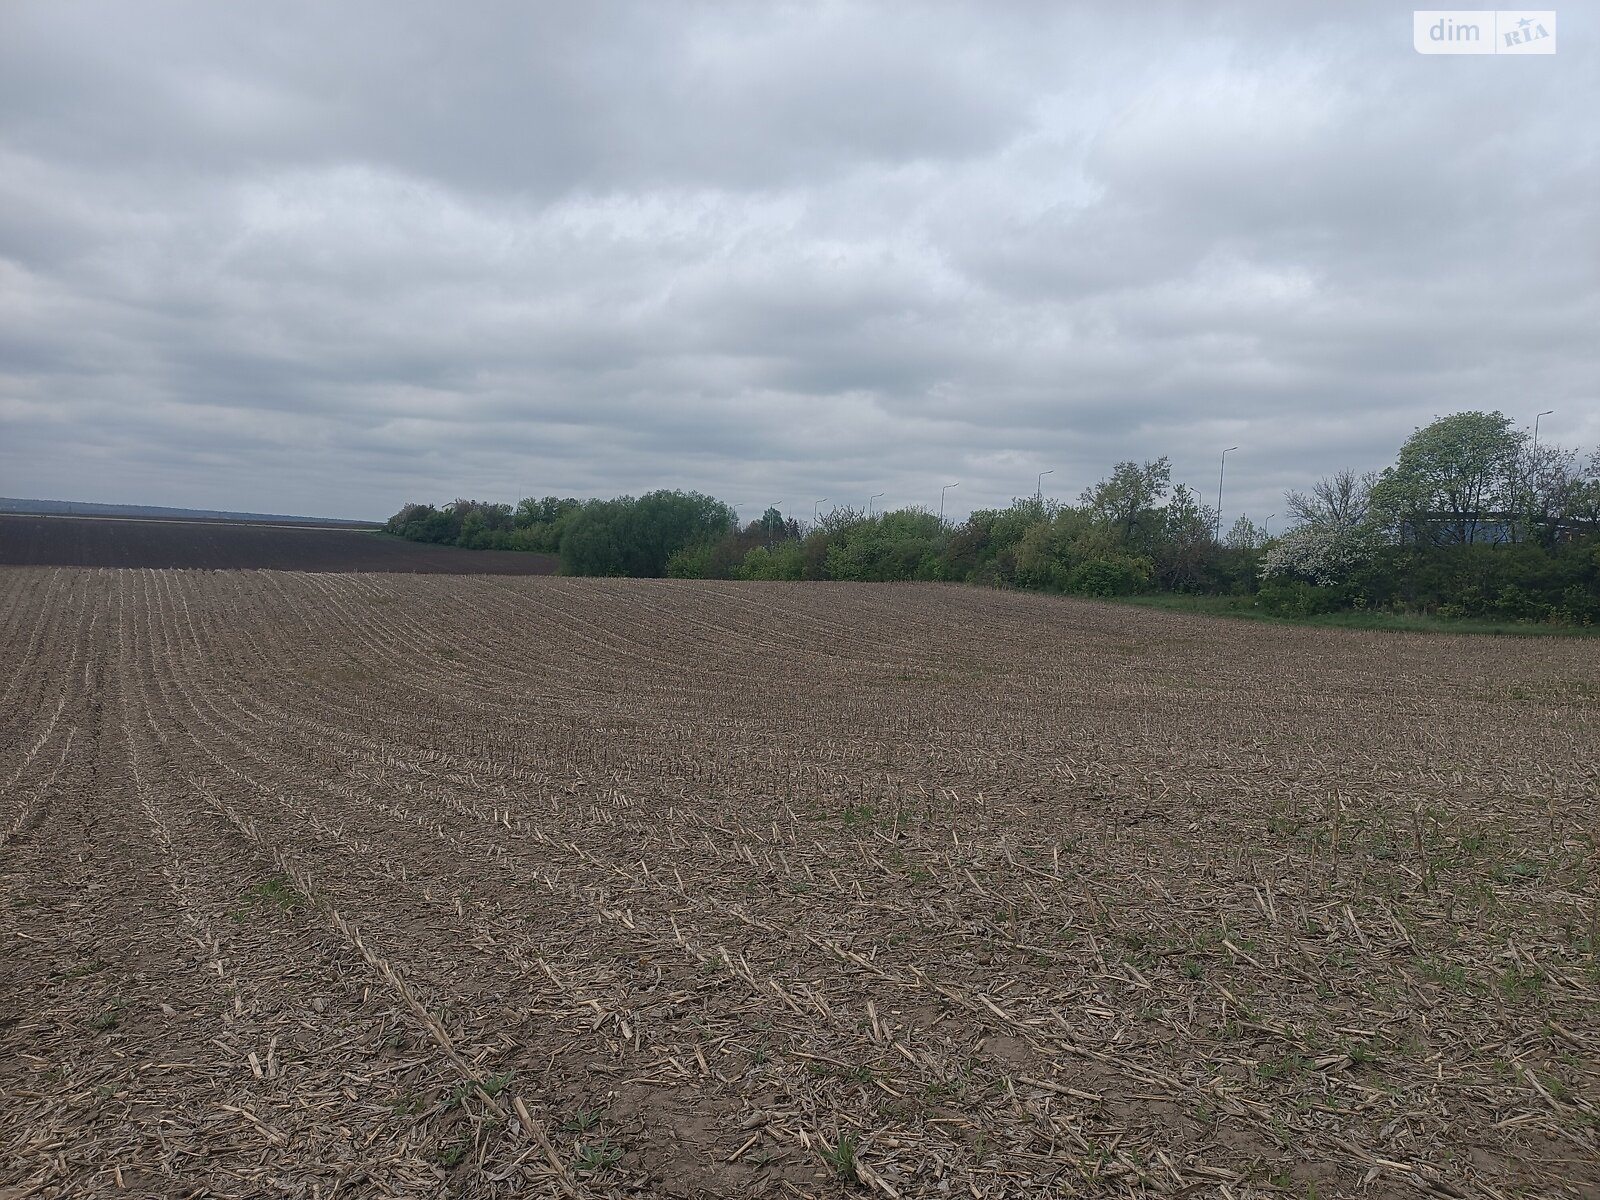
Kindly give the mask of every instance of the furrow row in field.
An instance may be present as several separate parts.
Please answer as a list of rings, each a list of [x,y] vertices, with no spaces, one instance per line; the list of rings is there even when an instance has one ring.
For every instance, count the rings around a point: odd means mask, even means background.
[[[388,1160],[437,1184],[439,1160],[452,1163],[468,1153],[482,1158],[511,1130],[538,1145],[544,1130],[525,1108],[509,1110],[495,1097],[499,1089],[479,1063],[499,1046],[461,1049],[400,970],[370,947],[350,918],[283,848],[289,841],[262,839],[254,823],[202,790],[182,786],[183,805],[161,808],[146,795],[147,812],[163,846],[202,848],[201,862],[209,864],[255,860],[264,864],[256,883],[242,893],[246,905],[304,910],[300,928],[324,960],[313,966],[302,947],[300,965],[278,971],[275,978],[332,983],[352,975],[362,978],[361,1003],[369,1003],[373,980],[394,1004],[354,1038],[342,1038],[338,1045],[409,1049],[394,1037],[397,1024],[410,1029],[410,1054],[398,1071],[355,1072],[354,1079],[379,1089],[367,1102],[366,1126],[372,1126],[372,1111],[385,1113],[403,1140],[386,1148]],[[162,765],[169,779],[182,778],[196,745],[170,717],[182,699],[180,678],[172,674],[171,611],[162,611],[159,591],[149,576],[139,579],[145,614],[159,613],[169,620],[145,622],[142,660],[134,664],[151,730],[157,732]],[[569,1195],[577,1192],[564,1167],[552,1158],[513,1170],[507,1179]],[[457,966],[454,939],[441,939],[432,947],[437,960]],[[464,995],[475,995],[488,981],[475,975],[463,984]],[[349,1093],[349,1072],[322,1081]],[[296,1107],[305,1107],[306,1089],[297,1085],[289,1095]],[[327,1048],[308,1047],[307,1054],[323,1066]],[[365,1133],[364,1150],[383,1134],[383,1128]],[[366,914],[381,926],[389,914],[381,909]],[[472,1112],[480,1101],[489,1112]],[[338,1106],[336,1098],[319,1109]]]
[[[0,1131],[18,1166],[0,1181],[53,1195],[166,1184],[221,1192],[378,1189],[481,1198],[514,1194],[823,1195],[850,1177],[879,1194],[1251,1194],[1268,1190],[1581,1195],[1597,1162],[1600,899],[1592,863],[1600,668],[1565,649],[1255,628],[976,590],[904,587],[25,570],[0,579],[14,603],[0,623],[12,708],[0,716],[0,954],[0,1089],[14,1104]],[[14,981],[47,975],[36,998]]]
[[[1278,758],[1264,755],[1258,768],[1241,772],[1238,761],[1229,761],[1227,771],[1216,772],[1203,762],[1184,761],[1178,744],[1162,746],[1163,756],[1171,761],[1161,774],[1144,779],[1145,791],[1171,792],[1176,799],[1204,799],[1206,795],[1240,787],[1249,788],[1270,778],[1277,795],[1292,795],[1297,782],[1295,769]],[[429,676],[423,689],[434,688],[447,703],[441,708],[453,712],[459,709],[457,697],[464,693],[483,716],[480,726],[491,726],[509,701],[525,712],[527,703],[554,703],[555,695],[542,696],[526,685],[514,688],[498,701],[486,699],[496,686],[484,672],[484,660],[493,654],[489,648],[478,650],[449,650],[457,658],[440,662],[441,670]],[[1006,760],[1016,754],[1024,752],[1036,773],[1040,747],[1006,747],[991,763],[1005,774],[1017,772]],[[1095,777],[1095,759],[1087,744],[1073,745],[1071,771]],[[439,742],[446,742],[452,733],[442,726],[438,738],[428,737],[429,718],[423,715],[411,725],[411,735]],[[881,734],[882,729],[854,729],[847,727],[829,730],[829,740],[850,739],[853,734]],[[976,766],[988,766],[983,754],[961,753],[952,748],[952,766],[964,759]],[[382,721],[384,711],[373,706],[349,715],[365,722]],[[1441,779],[1429,786],[1430,793],[1445,793],[1452,787],[1459,793],[1461,781]],[[1000,785],[1001,792],[1038,789],[1025,778],[1010,787]],[[1116,777],[1094,779],[1100,787],[1116,790],[1119,786]],[[1352,772],[1351,785],[1359,788],[1368,782],[1359,769]],[[371,633],[352,623],[349,632],[354,639]],[[847,761],[853,756],[853,749],[846,744],[838,757]],[[471,628],[492,628],[494,623],[474,621]],[[503,674],[511,668],[491,662],[491,666]],[[1401,784],[1409,776],[1395,775],[1392,780]],[[370,657],[365,649],[359,657]],[[412,629],[419,636],[426,631]]]
[[[994,1001],[976,992],[939,985],[921,976],[910,978],[901,978],[871,965],[859,955],[852,952],[833,939],[821,938],[815,934],[806,934],[806,941],[810,941],[812,946],[827,952],[848,968],[847,972],[859,970],[866,972],[868,987],[856,986],[857,995],[869,995],[876,990],[881,993],[886,981],[904,994],[917,994],[919,989],[922,1000],[945,1000],[956,1003],[958,1009],[977,1016],[980,1026],[998,1027],[1004,1034],[1014,1038],[1019,1037],[1026,1042],[1033,1040],[1038,1031],[1035,1027],[1035,1023],[1003,1011]],[[702,951],[702,944],[679,930],[675,918],[685,918],[689,911],[704,919],[707,914],[720,915],[724,918],[729,914],[748,927],[778,936],[781,949],[795,950],[786,933],[772,923],[748,917],[731,905],[726,912],[720,912],[720,906],[691,898],[682,885],[682,880],[678,880],[678,901],[682,901],[682,905],[675,915],[670,909],[666,916],[681,944],[698,958],[706,957]],[[729,942],[735,941],[732,935],[723,930],[714,948],[723,955],[723,961],[733,975],[749,981],[758,997],[767,998],[771,991],[781,995],[788,995],[783,985],[771,978],[765,985],[750,970],[748,954],[756,956],[759,963],[764,949],[770,955],[771,947],[740,946],[730,952]],[[584,861],[592,862],[606,870],[605,878],[614,886],[613,874],[621,875],[634,886],[634,893],[630,894],[630,901],[640,904],[640,920],[643,920],[643,902],[638,899],[640,892],[640,879],[638,875],[611,862],[606,864],[575,845],[567,845],[568,850],[572,850]],[[944,1055],[948,1061],[953,1058],[971,1058],[971,1050],[982,1045],[982,1029],[975,1033],[971,1032],[944,1046]],[[1115,1070],[1118,1059],[1110,1054],[1102,1054],[1092,1050],[1081,1051],[1086,1057],[1110,1065],[1110,1069]],[[946,1068],[933,1079],[936,1086],[950,1086],[950,1081],[958,1073]],[[1146,1082],[1161,1082],[1173,1086],[1179,1086],[1169,1080],[1159,1080],[1144,1069],[1133,1067],[1134,1074]],[[454,835],[448,835],[451,841],[461,845],[462,857],[468,862],[478,858],[478,853],[472,853],[472,846],[462,845]],[[833,1010],[821,997],[822,993],[814,986],[807,989],[824,1012],[831,1014]],[[991,1073],[968,1066],[961,1074],[980,1080]],[[210,732],[218,742],[230,735],[213,725]],[[504,858],[497,858],[490,852],[488,861],[504,865]],[[1057,990],[1055,1003],[1062,1003],[1066,999]],[[447,837],[442,826],[434,826],[442,837]],[[950,1022],[950,1030],[954,1031],[962,1022]],[[1234,1109],[1243,1114],[1248,1111],[1234,1103]],[[642,877],[652,882],[649,871],[645,869]],[[1048,1074],[1043,1067],[1035,1066],[1035,1070],[1041,1074]],[[925,1056],[928,1065],[939,1060]],[[1109,1043],[1112,1038],[1096,1038]],[[874,1022],[874,1030],[883,1029]],[[1224,1107],[1231,1103],[1224,1098]],[[418,813],[419,822],[425,819]],[[518,867],[522,862],[522,858],[518,857]],[[634,916],[634,910],[629,909],[629,914]],[[1052,1011],[1046,1006],[1046,1011]]]
[[[414,1190],[437,1177],[420,1159],[407,1172],[385,1149],[342,1141],[325,1116],[330,1103],[343,1104],[345,1079],[321,1093],[298,1066],[294,1013],[265,1026],[263,998],[286,977],[335,983],[338,972],[328,961],[298,961],[286,970],[263,955],[260,943],[242,945],[222,913],[238,898],[183,858],[153,800],[140,767],[155,765],[135,748],[142,729],[129,719],[132,683],[128,671],[114,671],[102,699],[122,714],[77,756],[76,804],[61,806],[24,849],[20,869],[9,877],[29,928],[16,930],[18,944],[38,956],[14,978],[34,982],[25,1020],[17,1032],[32,1078],[6,1091],[15,1105],[8,1115],[25,1134],[7,1158],[22,1194],[78,1196],[97,1190],[293,1190],[291,1179],[369,1177]],[[125,622],[118,630],[124,668],[134,632]],[[282,1122],[271,1122],[271,1092],[284,1110]],[[315,1061],[328,1046],[326,1038],[307,1052]],[[329,1065],[318,1061],[312,1075],[326,1077]]]
[[[349,916],[340,918],[351,931],[350,918],[366,917],[367,934],[351,933],[358,945],[375,947],[371,953],[398,977],[400,970],[386,965],[404,960],[415,962],[419,951],[433,950],[423,968],[405,972],[416,980],[427,979],[426,986],[402,985],[422,1011],[431,1012],[422,996],[444,997],[449,1008],[466,1013],[487,997],[500,996],[513,1003],[512,1011],[492,1014],[490,1020],[502,1028],[524,1027],[540,1010],[526,1008],[530,1001],[548,1004],[551,997],[537,994],[559,980],[570,981],[594,955],[592,945],[570,963],[557,956],[548,974],[533,974],[530,958],[515,947],[528,943],[525,935],[500,940],[478,919],[475,929],[469,922],[470,939],[461,937],[461,931],[434,927],[413,913],[401,922],[396,938],[386,931],[396,913],[391,884],[406,872],[390,869],[390,879],[373,879],[372,865],[356,846],[337,870],[331,870],[325,855],[312,853],[329,849],[328,843],[349,843],[347,839],[323,823],[324,843],[291,850],[303,840],[305,827],[318,828],[309,809],[300,810],[300,819],[280,824],[284,810],[295,811],[294,803],[254,784],[245,773],[232,771],[238,782],[255,788],[259,801],[248,816],[235,811],[231,805],[215,800],[211,806],[227,815],[254,844],[272,847],[283,869]],[[204,700],[186,693],[186,680],[158,677],[159,686],[168,689],[168,712],[189,711],[198,721],[205,722]],[[191,750],[209,752],[210,745],[228,745],[230,734],[214,723],[208,725],[190,742]],[[508,961],[522,973],[521,987],[510,987],[506,978],[493,979],[495,967],[503,974]],[[468,979],[461,974],[463,952],[478,959],[479,972]],[[461,898],[469,889],[457,889],[455,914],[466,917],[467,909]],[[637,1073],[647,1077],[660,1069],[660,1062],[640,1067]],[[212,753],[211,769],[229,769],[226,760]],[[412,846],[413,860],[426,873],[427,854],[418,856]],[[507,1067],[506,1079],[513,1075],[518,1067],[508,1060],[496,1064]],[[440,962],[451,963],[450,977],[441,979]],[[378,886],[362,888],[360,875]],[[689,989],[676,994],[685,999],[693,992],[693,980]],[[175,742],[182,738],[182,727],[173,731]],[[305,865],[312,860],[318,864],[314,873]],[[271,835],[263,833],[263,823],[270,823]],[[550,1030],[540,1030],[543,1039],[549,1039]],[[409,845],[403,837],[396,844]]]
[[[772,992],[782,997],[794,994],[775,980],[770,980],[764,988],[752,974],[742,951],[734,951],[739,966],[734,966],[734,958],[730,958],[726,947],[718,944],[717,949],[723,954],[723,961],[734,975],[748,980],[753,985],[756,996],[770,1002]],[[848,968],[855,968],[864,963],[859,957],[846,951],[839,945],[811,935],[810,940],[813,946],[826,949]],[[975,1071],[970,1064],[972,1044],[969,1040],[948,1044],[946,1056],[957,1055],[963,1050],[968,1052],[964,1056],[970,1063],[959,1071],[963,1077],[983,1079],[988,1072],[981,1070]],[[699,943],[679,930],[670,912],[667,918],[679,943],[695,958],[703,960],[708,956]],[[197,741],[202,744],[208,741],[219,744],[233,736],[214,723]],[[955,1071],[947,1068],[941,1073],[936,1073],[933,1086],[954,1087]],[[967,1006],[987,1019],[991,1014],[1000,1015],[1000,1011],[993,1007],[983,1008],[968,999]],[[695,907],[679,885],[680,896],[685,902],[685,908],[678,911],[678,916],[684,917]],[[778,932],[769,922],[745,922],[751,928],[763,928],[772,933]],[[832,1011],[818,992],[814,1000],[822,1012],[831,1015]],[[879,984],[884,980],[884,972],[869,972]],[[901,1047],[914,1064],[918,1060],[908,1048]],[[886,1029],[887,1025],[873,1022],[875,1033]],[[191,708],[197,716],[204,716],[191,702]],[[926,1063],[937,1061],[923,1052]],[[810,988],[800,985],[804,990],[800,994],[812,994]],[[461,855],[457,857],[471,861],[471,856]],[[395,835],[391,829],[389,836]],[[953,1027],[960,1022],[952,1022]],[[470,849],[462,845],[463,850]],[[861,1055],[854,1056],[859,1060]]]
[[[1293,1035],[1284,1035],[1282,1029],[1278,1029],[1276,1030],[1269,1026],[1263,1028],[1269,1030],[1270,1033],[1283,1040],[1288,1040],[1288,1042],[1293,1043],[1294,1041]],[[1139,978],[1137,969],[1132,972],[1136,978]],[[1235,934],[1235,936],[1239,936],[1243,939],[1241,934]],[[1336,1056],[1336,1059],[1343,1057],[1341,1056]],[[507,819],[509,819],[509,813],[507,813]],[[1224,1005],[1224,1011],[1226,1011],[1226,1005]],[[1226,989],[1224,989],[1224,994],[1226,994]],[[1118,978],[1122,978],[1122,976],[1118,976]]]
[[[66,590],[83,578],[58,567],[54,570],[14,573],[9,582],[10,603],[0,610],[0,636],[7,655],[7,670],[0,698],[0,729],[8,738],[16,734],[15,722],[30,715],[29,708],[20,701],[25,688],[46,678],[58,664],[55,655],[60,629],[71,617],[71,611],[63,601]]]
[[[585,964],[597,959],[597,948],[590,942],[578,956],[565,961],[557,961],[550,975],[551,979],[572,977],[589,971]],[[654,945],[646,941],[642,947],[638,937],[628,939],[628,944],[622,947],[606,947],[598,956],[598,961],[606,961],[623,953],[637,954],[643,949],[649,950],[658,961],[662,958],[659,938],[665,935],[664,927]],[[196,739],[196,746],[219,745],[226,743],[232,735],[218,725],[210,724]],[[287,825],[275,830],[273,838],[274,844],[286,844],[283,840],[293,838],[292,829],[297,824],[309,824],[315,820],[309,810],[302,810],[299,817],[291,820]],[[456,842],[453,848],[456,852],[449,860],[455,863],[471,863],[477,857],[470,853],[473,848]],[[276,794],[276,789],[262,788],[263,799],[274,800],[279,808],[286,808],[292,812],[296,807],[292,802],[286,801],[281,793]],[[363,845],[352,846],[354,852],[351,862],[340,870],[336,878],[343,881],[346,871],[359,871],[360,867],[355,860],[360,858]],[[492,945],[496,939],[493,932],[482,925],[483,918],[479,918],[479,923],[475,932],[485,941]],[[697,979],[691,971],[685,981],[687,990],[677,993],[681,995],[689,995],[699,984],[703,984],[703,977]],[[684,955],[673,955],[664,960],[681,974],[685,974]],[[513,953],[509,956],[514,962],[520,958],[524,974],[528,976],[532,973],[525,956]],[[383,831],[390,839],[404,839],[409,831],[391,829]],[[960,1147],[958,1142],[947,1149],[947,1156],[958,1161],[961,1156]],[[756,997],[766,1004],[772,1004],[772,999],[765,989],[760,989]],[[191,711],[199,718],[205,719],[198,706],[191,700],[186,698]],[[410,924],[408,936],[415,938],[419,931],[417,924]],[[760,1110],[747,1103],[742,1107],[746,1115]],[[704,961],[705,955],[697,950],[691,952],[696,961]],[[690,1037],[682,1040],[679,1044],[694,1045],[698,1039]],[[630,919],[623,919],[620,924],[632,929],[636,927]],[[635,1023],[644,1019],[635,1011],[630,1015]],[[782,1051],[769,1051],[771,1058],[782,1058]],[[265,810],[261,810],[262,816],[249,818],[253,824],[260,819],[265,819]],[[659,1071],[663,1065],[657,1061],[648,1069]],[[410,857],[425,863],[427,857],[414,854]],[[317,878],[325,880],[329,878],[327,871],[318,873]],[[803,1081],[805,1077],[801,1070],[791,1073]],[[661,970],[659,964],[655,969],[658,987]],[[762,1088],[770,1087],[765,1077],[759,1081]],[[779,1010],[770,1015],[782,1017],[789,1015]],[[822,1061],[818,1056],[809,1056],[811,1062]],[[391,868],[390,872],[391,878],[400,873]],[[345,841],[349,840],[336,835],[334,841]],[[465,907],[458,907],[457,912],[465,914]],[[780,987],[778,995],[789,996]],[[459,890],[457,896],[457,906],[461,905]],[[824,1004],[820,1009],[825,1013],[829,1011]],[[788,1002],[792,1007],[796,1002],[789,998]],[[276,824],[278,818],[275,814],[271,819]],[[219,757],[217,765],[223,765],[223,760]],[[318,886],[325,888],[330,885],[324,883]],[[241,772],[239,777],[242,782],[245,777]],[[830,1058],[826,1061],[836,1062],[839,1060]],[[525,935],[517,940],[526,941]],[[514,930],[511,937],[518,938]],[[684,1052],[683,1057],[688,1060],[688,1055]],[[460,880],[455,885],[461,887]],[[537,982],[544,983],[542,977]],[[498,861],[491,857],[490,862]],[[670,1055],[667,1061],[673,1061]],[[479,907],[475,901],[474,908]]]
[[[7,690],[11,707],[5,710],[14,744],[8,758],[16,764],[0,777],[0,847],[15,839],[47,803],[56,780],[84,721],[94,693],[94,631],[106,608],[106,597],[91,590],[61,588],[59,593],[40,598],[56,607],[54,626],[35,630],[55,648],[56,661],[52,663],[28,653],[19,664]]]

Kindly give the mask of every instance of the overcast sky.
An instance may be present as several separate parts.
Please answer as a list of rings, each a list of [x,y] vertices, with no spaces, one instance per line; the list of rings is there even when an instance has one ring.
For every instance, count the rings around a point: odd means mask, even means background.
[[[1411,6],[1388,3],[977,4],[173,3],[0,2],[0,495],[373,517],[415,500],[700,488],[755,513],[770,500],[809,518],[813,502],[936,506],[944,482],[954,516],[1034,489],[1071,499],[1119,459],[1171,456],[1176,475],[1215,499],[1219,450],[1238,444],[1228,460],[1227,515],[1282,511],[1281,492],[1341,467],[1382,467],[1414,427],[1450,410],[1497,408],[1567,445],[1600,445],[1600,66],[1595,2],[1560,7],[1556,56],[1421,57],[1412,49]]]

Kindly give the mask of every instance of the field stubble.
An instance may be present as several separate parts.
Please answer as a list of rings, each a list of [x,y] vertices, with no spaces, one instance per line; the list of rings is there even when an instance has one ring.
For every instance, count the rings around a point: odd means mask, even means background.
[[[0,573],[0,934],[0,1191],[7,1195],[976,1195],[1593,1195],[1600,1186],[1600,768],[1600,661],[1591,646],[1269,628],[957,588],[13,568]]]

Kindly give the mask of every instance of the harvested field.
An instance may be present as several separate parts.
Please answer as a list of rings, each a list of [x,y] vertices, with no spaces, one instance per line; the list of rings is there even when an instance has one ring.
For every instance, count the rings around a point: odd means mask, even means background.
[[[1593,643],[1429,637],[1267,627],[955,587],[8,568],[0,590],[0,1192],[8,1196],[1216,1196],[1595,1196],[1600,1189],[1600,658]]]
[[[197,520],[0,514],[0,565],[274,570],[525,575],[555,574],[558,564],[552,556],[509,551],[465,551],[450,547],[409,542],[371,532],[334,527]]]

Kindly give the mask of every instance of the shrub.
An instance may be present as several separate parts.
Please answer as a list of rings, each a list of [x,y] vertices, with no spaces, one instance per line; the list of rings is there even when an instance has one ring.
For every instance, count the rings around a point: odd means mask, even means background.
[[[758,546],[749,551],[743,561],[734,572],[736,578],[748,580],[787,581],[799,581],[803,576],[803,559],[801,542],[791,540],[779,543],[772,547]]]
[[[669,559],[678,551],[712,541],[731,531],[735,520],[731,509],[707,495],[674,491],[657,491],[642,496],[590,502],[560,519],[566,522],[560,548],[563,573],[573,575],[625,575],[639,577],[660,577],[666,573]]]
[[[713,548],[711,544],[703,544],[698,546],[679,549],[668,558],[666,568],[666,577],[682,579],[704,579],[709,577],[709,568]]]
[[[1294,617],[1307,617],[1333,612],[1343,606],[1344,597],[1339,589],[1296,579],[1270,578],[1261,585],[1257,601],[1264,610],[1275,615]]]
[[[1109,555],[1086,560],[1073,567],[1066,575],[1066,590],[1080,595],[1109,596],[1133,594],[1148,587],[1153,575],[1153,565],[1148,558],[1123,555]]]

